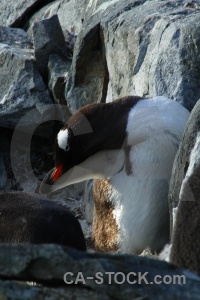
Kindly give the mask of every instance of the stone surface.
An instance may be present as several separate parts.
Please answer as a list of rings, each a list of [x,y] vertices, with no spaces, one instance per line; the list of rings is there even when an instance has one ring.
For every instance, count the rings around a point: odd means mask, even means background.
[[[111,1],[108,5],[102,4],[85,23],[82,30],[77,38],[72,67],[72,72],[65,90],[67,102],[72,112],[87,103],[104,101],[108,102],[128,94],[145,95],[165,95],[178,101],[191,110],[200,96],[199,81],[199,57],[198,53],[199,45],[199,3],[191,1],[192,5],[187,5],[188,1],[147,1],[143,0],[133,1],[122,0],[124,1]]]
[[[18,27],[26,21],[27,21],[28,17],[37,9],[44,4],[44,0],[17,0],[13,2],[12,3],[5,0],[1,0],[0,7],[1,14],[0,15],[0,25],[5,26],[14,26]],[[45,0],[45,3],[47,3],[51,1],[52,0]]]
[[[72,64],[72,70],[69,78],[66,84],[65,97],[69,108],[72,114],[81,107],[90,103],[96,103],[105,101],[106,92],[107,88],[107,80],[108,82],[106,64],[103,55],[102,50],[102,46],[100,40],[100,30],[99,23],[90,30],[85,32],[81,32],[77,38],[75,46]]]
[[[6,185],[7,179],[6,166],[5,168],[4,158],[1,152],[0,153],[0,191],[4,189]]]
[[[75,35],[79,34],[80,31],[82,27],[85,17],[85,12],[87,4],[90,0],[67,0],[69,1],[62,0],[58,0],[45,6],[41,9],[37,11],[29,21],[27,25],[29,34],[31,34],[31,28],[32,24],[36,21],[39,21],[43,19],[51,17],[57,13],[62,28],[65,35],[65,31],[67,30],[75,34]]]
[[[31,40],[25,31],[19,28],[17,29],[0,26],[0,44],[6,44],[6,45],[28,51],[29,49],[33,49],[33,44]]]
[[[82,299],[89,300],[102,300],[102,296],[104,300],[112,299],[104,293],[102,293],[99,291],[90,291],[86,289],[84,290],[78,286],[77,287],[69,288],[60,287],[60,288],[40,286],[30,286],[22,283],[18,283],[14,281],[2,280],[0,283],[0,295],[1,299],[6,300],[11,300],[9,299],[16,300],[55,300],[70,300],[77,299],[84,300]],[[134,293],[133,291],[132,300],[134,295],[138,300],[139,293]],[[140,300],[146,300],[146,297],[142,298],[140,296]]]
[[[169,201],[171,221],[171,233],[172,231],[172,223],[174,223],[174,230],[172,234],[172,247],[170,259],[175,264],[181,267],[184,267],[196,272],[200,273],[200,261],[199,256],[200,238],[199,233],[200,223],[199,219],[200,199],[199,197],[200,193],[199,187],[200,187],[200,111],[200,100],[199,100],[192,111],[186,127],[184,135],[175,159],[170,184],[169,197]],[[173,220],[173,210],[177,207],[176,220]]]
[[[51,104],[52,102],[47,89],[43,82],[34,62],[32,46],[31,42],[24,31],[17,29],[13,29],[2,27],[0,29],[0,126],[13,129],[22,117],[29,111],[37,107],[42,112],[42,105],[47,104]],[[32,114],[32,118],[27,119],[23,125],[26,126],[36,124],[38,120]]]
[[[146,95],[154,96],[157,95],[165,95],[180,102],[190,110],[199,98],[200,89],[197,87],[199,62],[198,50],[198,19],[199,17],[198,10],[184,7],[183,1],[148,1],[143,4],[124,12],[119,16],[103,22],[104,39],[106,42],[106,54],[109,73],[111,79],[109,83],[108,94],[108,100],[127,94]]]
[[[39,195],[34,193],[14,192],[16,193],[5,193],[0,196],[0,210],[1,214],[0,223],[0,243],[10,243],[17,244],[22,243],[45,244],[55,243],[61,245],[75,248],[82,251],[86,251],[86,244],[81,227],[78,221],[70,211],[54,202]]]
[[[49,73],[48,80],[48,86],[51,93],[56,104],[66,105],[66,102],[64,94],[65,87],[65,83],[69,75],[70,66],[71,66],[70,62],[56,54],[53,54],[49,56],[48,67],[48,75]]]
[[[93,180],[90,180],[86,182],[84,194],[84,201],[82,207],[83,212],[84,216],[84,217],[88,223],[92,224],[93,220],[94,206],[93,189]]]
[[[200,273],[200,258],[199,254],[200,248],[200,219],[199,215],[200,207],[200,130],[196,135],[194,147],[190,150],[188,161],[188,166],[187,170],[184,170],[186,173],[181,186],[179,197],[179,202],[178,206],[174,231],[172,237],[172,248],[170,258],[173,263],[180,267],[183,267],[189,269],[194,272]],[[200,120],[200,114],[198,118]]]
[[[95,14],[97,10],[105,10],[106,7],[107,9],[107,7],[115,2],[119,2],[119,0],[109,0],[111,1],[104,0],[100,0],[92,1],[94,0],[89,0],[89,2],[86,8],[85,15],[86,20],[90,18],[93,14]]]
[[[178,204],[180,199],[179,195],[182,183],[186,175],[190,162],[190,154],[194,146],[196,139],[197,135],[200,131],[200,100],[199,100],[192,111],[186,126],[186,128],[175,159],[173,166],[172,173],[169,190],[169,201],[171,225],[171,233],[172,229],[173,218],[172,216],[173,210]]]
[[[56,54],[64,58],[67,57],[67,49],[65,46],[65,41],[63,33],[57,15],[55,15],[50,18],[34,23],[33,28],[33,38],[35,54],[36,63],[37,67],[45,82],[49,81],[48,80],[48,66],[49,56],[52,54]]]
[[[19,295],[26,295],[22,299],[36,299],[36,295],[41,299],[72,299],[73,295],[77,299],[158,299],[162,300],[181,299],[199,299],[200,285],[200,278],[192,273],[161,261],[144,257],[131,256],[127,255],[89,254],[56,245],[19,245],[13,246],[1,245],[0,250],[0,292],[6,296],[12,295],[14,299],[19,299]],[[160,281],[163,276],[167,275],[166,280],[171,276],[176,279],[176,284],[149,284],[154,281],[156,275],[162,276],[156,279]],[[25,281],[33,281],[41,283],[41,285],[27,288],[25,285],[13,282],[10,280]],[[180,280],[185,276],[186,284],[178,284],[177,275],[183,276]],[[73,289],[71,284],[64,284],[64,275],[67,272],[72,272],[65,276],[66,281],[74,281]],[[141,284],[139,284],[139,277],[137,274],[145,274],[144,279],[141,279]],[[127,277],[131,282],[138,280],[136,284],[129,284]],[[129,272],[136,272],[132,276],[128,277]],[[12,290],[10,290],[11,283],[13,283]],[[96,277],[99,271],[99,278]],[[41,298],[42,291],[44,298]],[[110,275],[105,272],[111,272]]]

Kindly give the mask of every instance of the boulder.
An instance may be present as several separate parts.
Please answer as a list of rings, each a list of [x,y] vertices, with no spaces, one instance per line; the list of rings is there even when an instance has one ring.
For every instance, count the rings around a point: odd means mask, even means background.
[[[102,47],[100,40],[100,28],[98,23],[97,25],[87,32],[81,32],[77,38],[75,46],[72,64],[71,72],[68,80],[66,84],[65,93],[65,97],[69,108],[71,113],[73,113],[81,107],[88,104],[93,103],[105,102],[106,93],[107,93],[108,76],[106,64],[101,47]]]
[[[177,153],[174,161],[171,178],[170,182],[169,193],[170,221],[171,232],[172,234],[173,220],[173,209],[177,207],[180,200],[180,196],[179,196],[182,184],[183,181],[187,173],[188,168],[190,164],[190,154],[195,144],[196,139],[197,135],[200,131],[200,100],[199,100],[192,111],[187,123],[185,131]]]
[[[69,61],[56,54],[52,54],[49,56],[48,65],[48,86],[53,98],[55,103],[57,104],[66,105],[66,102],[64,94],[65,88],[65,83],[69,75],[69,71],[71,65]]]
[[[0,25],[4,26],[8,26],[19,27],[26,22],[29,17],[40,7],[43,6],[44,2],[43,0],[17,0],[14,2],[12,4],[5,0],[1,0],[0,7],[1,14],[0,17]],[[52,1],[53,0],[45,0],[46,4]]]
[[[85,14],[85,18],[86,20],[90,18],[93,14],[95,14],[97,10],[105,10],[105,8],[109,6],[109,5],[113,3],[110,2],[116,2],[118,1],[119,3],[119,0],[110,1],[104,0],[100,0],[92,1],[94,0],[89,0],[89,2],[86,8]]]
[[[196,272],[200,273],[200,264],[199,255],[200,237],[199,233],[200,223],[199,218],[200,200],[199,196],[200,194],[199,188],[200,184],[200,154],[199,150],[200,144],[200,100],[199,100],[192,111],[186,126],[185,132],[178,151],[174,162],[170,184],[169,195],[170,216],[171,224],[172,248],[170,258],[172,262],[180,267],[184,267]],[[176,208],[177,211],[175,221],[174,219],[173,212]]]
[[[84,217],[89,224],[92,224],[93,220],[94,208],[93,188],[93,180],[88,180],[85,185],[84,198],[84,200],[82,204],[82,208],[84,216]]]
[[[3,299],[57,299],[125,299],[154,299],[167,300],[176,299],[195,300],[199,299],[200,287],[200,277],[183,269],[178,268],[165,262],[145,257],[141,257],[126,255],[114,255],[94,253],[85,253],[71,248],[67,248],[57,245],[15,245],[11,246],[2,244],[0,248],[0,295],[3,295]],[[29,286],[22,282],[27,280],[39,283],[41,285]]]
[[[27,300],[42,300],[46,299],[61,300],[59,299],[66,300],[73,299],[92,300],[96,299],[99,300],[103,299],[107,300],[112,299],[104,293],[97,291],[88,291],[87,289],[83,289],[78,286],[74,288],[57,287],[50,287],[34,285],[34,283],[30,282],[30,286],[26,284],[24,284],[10,280],[2,280],[0,283],[0,297],[4,300],[11,300],[9,299],[16,300],[20,299]],[[133,293],[132,298],[134,300],[133,295],[138,298],[138,293]],[[145,300],[148,298],[140,298],[140,300]]]
[[[199,71],[200,61],[198,50],[200,43],[199,34],[199,3],[193,0],[189,6],[187,1],[149,1],[141,0],[135,1],[121,0],[102,4],[85,23],[77,39],[73,58],[72,71],[65,92],[66,97],[70,110],[73,112],[87,103],[111,101],[114,99],[128,95],[150,96],[163,95],[178,101],[187,108],[191,110],[200,96],[199,79]]]
[[[17,29],[0,26],[0,44],[6,45],[8,46],[17,48],[23,51],[30,51],[31,54],[33,50],[33,44],[31,40],[25,31],[19,28]]]
[[[19,120],[29,111],[35,108],[39,109],[40,112],[43,113],[43,105],[52,103],[52,102],[47,89],[36,67],[33,56],[34,55],[31,42],[26,33],[20,29],[1,27],[0,30],[0,66],[1,70],[0,75],[0,126],[14,129]],[[25,127],[37,124],[38,118],[33,114],[31,118],[27,118],[23,125]]]
[[[49,56],[53,54],[57,54],[62,58],[67,58],[67,49],[65,46],[65,41],[63,33],[57,15],[55,15],[50,18],[41,21],[33,23],[33,38],[35,55],[36,63],[37,67],[45,82],[49,81],[48,80],[48,66]]]
[[[0,153],[0,191],[4,189],[6,185],[7,179],[6,166],[5,168],[4,158],[1,152]]]
[[[86,245],[84,236],[80,225],[78,221],[70,211],[54,202],[47,199],[37,194],[18,192],[6,193],[0,195],[0,209],[1,213],[0,226],[0,243],[6,243],[17,244],[21,243],[44,244],[48,244],[52,243],[75,248],[82,251],[86,251]]]
[[[189,154],[188,160],[189,164],[187,169],[184,170],[186,173],[181,186],[179,197],[180,200],[178,205],[176,219],[174,229],[172,236],[172,247],[170,257],[170,259],[175,265],[189,269],[194,272],[200,274],[200,258],[199,254],[200,248],[200,219],[199,215],[200,207],[200,143],[200,132],[196,134],[195,144],[193,148]]]
[[[38,21],[51,17],[56,14],[58,17],[62,28],[65,35],[65,31],[67,30],[75,34],[76,35],[80,33],[85,17],[85,12],[87,4],[90,0],[71,0],[67,1],[63,0],[56,0],[51,3],[44,6],[33,15],[29,20],[26,25],[26,29],[27,29],[29,34],[31,34],[32,29],[31,28],[35,21]]]

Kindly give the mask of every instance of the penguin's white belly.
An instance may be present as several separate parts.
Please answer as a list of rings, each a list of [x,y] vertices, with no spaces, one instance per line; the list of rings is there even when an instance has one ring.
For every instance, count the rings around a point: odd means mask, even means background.
[[[122,171],[111,178],[110,182],[112,186],[112,193],[110,199],[114,208],[113,213],[118,229],[118,246],[120,252],[133,253],[141,253],[147,246],[154,250],[159,251],[168,240],[169,236],[169,230],[168,193],[168,186],[174,157],[177,149],[167,136],[152,139],[138,144],[131,148],[129,155],[129,159],[132,166],[132,173],[127,174],[125,166]]]

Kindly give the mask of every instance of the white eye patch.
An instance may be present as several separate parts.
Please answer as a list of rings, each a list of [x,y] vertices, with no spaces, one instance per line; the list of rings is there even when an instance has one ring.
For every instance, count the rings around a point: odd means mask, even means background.
[[[66,130],[60,130],[57,136],[57,139],[59,148],[64,149],[62,150],[67,151],[68,143],[68,138],[69,134],[68,129],[64,129]]]

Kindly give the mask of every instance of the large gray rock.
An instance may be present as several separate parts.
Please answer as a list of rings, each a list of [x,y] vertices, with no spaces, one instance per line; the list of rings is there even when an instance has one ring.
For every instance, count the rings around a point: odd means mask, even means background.
[[[5,193],[0,196],[0,210],[1,214],[0,223],[0,243],[19,244],[19,243],[48,244],[53,243],[68,247],[73,247],[82,251],[86,251],[86,245],[84,236],[80,225],[78,221],[70,211],[51,201],[37,194],[19,192]]]
[[[93,14],[95,14],[97,10],[105,10],[105,8],[114,2],[120,2],[120,0],[110,0],[112,1],[104,0],[99,0],[93,1],[95,0],[89,0],[89,2],[86,8],[85,15],[86,20],[90,18]]]
[[[195,144],[188,157],[189,165],[187,171],[185,169],[186,174],[183,180],[179,196],[180,200],[177,210],[176,220],[172,237],[171,261],[178,266],[186,268],[191,270],[200,274],[200,258],[199,254],[200,248],[200,220],[199,216],[200,208],[200,131],[196,134]],[[192,133],[194,134],[194,130]],[[200,114],[199,117],[200,120]]]
[[[200,287],[200,277],[185,270],[177,268],[165,262],[144,257],[131,256],[127,255],[113,255],[93,253],[89,254],[81,252],[68,248],[67,249],[57,245],[20,245],[10,246],[2,244],[0,248],[0,278],[5,280],[0,280],[0,295],[4,295],[4,299],[100,299],[157,299],[161,300],[182,299],[199,299]],[[34,281],[42,284],[40,286],[28,287],[23,284],[13,282],[13,280],[22,281]],[[157,278],[159,284],[154,283]],[[175,284],[169,284],[169,280]]]
[[[184,267],[196,272],[200,273],[200,259],[199,255],[200,245],[200,236],[199,232],[200,224],[199,212],[200,208],[200,100],[199,100],[192,111],[186,126],[185,132],[178,151],[174,162],[170,184],[169,195],[169,201],[171,225],[172,245],[170,260],[179,267]],[[173,218],[173,211],[176,207],[177,211],[175,221]]]
[[[65,300],[79,299],[92,300],[96,299],[99,300],[103,299],[107,300],[112,299],[105,294],[103,294],[99,291],[89,291],[86,289],[84,290],[78,286],[71,288],[60,287],[54,288],[56,287],[35,286],[31,286],[10,280],[0,280],[0,295],[1,299],[6,300],[17,300],[21,299],[26,300]],[[138,299],[138,293],[135,293],[136,299]],[[140,298],[140,300],[145,300],[148,298]],[[132,299],[134,299],[133,296],[132,294]]]
[[[49,56],[48,65],[48,86],[51,93],[56,104],[66,105],[66,102],[64,94],[65,88],[65,83],[69,75],[70,67],[71,65],[69,61],[56,54],[52,54]]]
[[[200,18],[198,1],[190,1],[190,5],[185,1],[150,1],[140,0],[136,1],[122,0],[102,4],[84,24],[84,26],[77,39],[73,60],[71,76],[66,87],[66,98],[71,112],[88,103],[109,101],[130,94],[155,96],[156,95],[165,95],[178,101],[186,107],[191,110],[200,96],[199,79],[200,69],[200,61],[198,50],[200,44],[199,31],[199,22]]]
[[[172,234],[173,216],[173,209],[176,208],[180,200],[179,196],[181,187],[184,179],[186,175],[190,162],[190,154],[194,146],[196,139],[197,135],[200,131],[200,100],[199,100],[192,111],[187,123],[186,128],[175,159],[174,161],[171,178],[170,182],[169,193],[169,201],[171,226],[171,232]]]
[[[4,189],[6,185],[7,180],[7,176],[6,169],[3,156],[1,152],[0,153],[0,191]]]
[[[57,15],[55,15],[50,18],[34,23],[33,28],[33,38],[35,54],[36,64],[39,71],[46,83],[48,80],[48,66],[49,56],[52,54],[56,54],[63,58],[67,57],[67,50],[63,33]]]
[[[13,47],[18,48],[22,50],[27,50],[33,51],[30,49],[33,49],[33,44],[31,40],[28,36],[26,32],[23,30],[18,28],[18,29],[9,28],[1,26],[0,27],[0,44],[4,44]]]
[[[24,30],[1,27],[0,30],[0,104],[0,126],[13,129],[22,117],[30,110],[37,107],[42,113],[44,104],[51,104],[52,102],[47,89],[43,82],[34,62],[32,44]],[[23,124],[26,127],[37,123],[38,119],[33,116],[25,121],[27,122]]]
[[[0,19],[0,25],[5,26],[14,26],[18,27],[26,21],[28,17],[29,16],[39,7],[43,5],[44,1],[42,0],[16,0],[11,3],[6,0],[1,0],[0,5],[0,12],[1,10]],[[47,0],[44,2],[48,3],[52,0]]]
[[[67,30],[77,35],[80,31],[82,28],[83,22],[85,18],[85,14],[86,6],[89,1],[90,0],[67,0],[69,1],[62,0],[58,0],[56,1],[52,1],[54,2],[47,5],[46,5],[35,13],[26,26],[28,27],[28,33],[31,34],[31,29],[32,25],[35,21],[39,21],[45,18],[47,18],[51,17],[57,13],[62,28],[65,35],[65,31]]]
[[[86,220],[89,224],[92,224],[93,220],[94,210],[94,205],[93,188],[93,180],[88,180],[86,183],[85,187],[84,196],[84,200],[82,206],[83,213]]]
[[[100,42],[100,30],[99,23],[86,33],[85,32],[81,32],[78,37],[75,46],[72,65],[71,73],[69,78],[66,84],[65,95],[66,100],[71,113],[73,113],[81,107],[90,103],[95,103],[104,102],[106,97],[108,81],[108,74],[107,69],[106,62],[103,56],[102,50],[102,46]]]

